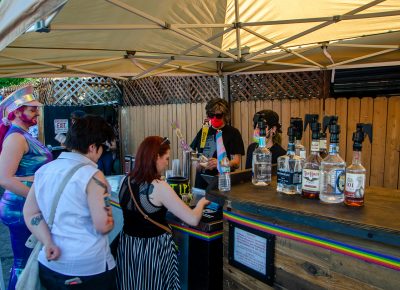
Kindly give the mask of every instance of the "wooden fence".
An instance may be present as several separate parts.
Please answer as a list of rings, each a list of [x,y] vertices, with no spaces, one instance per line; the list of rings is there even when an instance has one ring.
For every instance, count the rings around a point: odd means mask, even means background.
[[[367,169],[367,185],[380,186],[391,188],[400,188],[399,158],[400,154],[400,95],[391,97],[363,98],[313,99],[301,100],[293,99],[233,102],[232,107],[232,125],[241,131],[246,150],[251,141],[253,132],[252,125],[252,119],[255,112],[264,109],[272,109],[279,114],[282,125],[282,145],[285,149],[287,145],[287,130],[289,123],[290,117],[303,117],[308,113],[318,113],[321,121],[323,115],[338,115],[341,127],[340,142],[340,154],[347,164],[351,163],[352,155],[352,134],[355,130],[356,124],[360,122],[373,124],[373,143],[369,144],[369,139],[364,140],[362,155],[364,165]],[[201,126],[201,121],[205,115],[205,103],[191,104],[174,104],[151,106],[124,107],[121,111],[121,134],[124,152],[128,154],[135,154],[139,144],[147,136],[153,135],[168,136],[171,141],[171,158],[181,158],[181,154],[176,137],[170,125],[174,121],[178,121],[185,138],[190,143]],[[308,128],[303,135],[303,143],[309,152],[311,135]],[[245,164],[245,155],[242,159],[242,169]]]

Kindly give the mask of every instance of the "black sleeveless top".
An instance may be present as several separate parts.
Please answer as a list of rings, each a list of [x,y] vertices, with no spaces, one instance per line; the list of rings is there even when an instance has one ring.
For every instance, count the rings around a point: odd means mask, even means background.
[[[124,233],[136,237],[155,237],[164,234],[166,231],[157,226],[145,219],[141,213],[137,209],[135,204],[130,195],[128,184],[128,178],[124,179],[119,195],[120,205],[123,212],[124,223],[123,228]],[[166,221],[166,217],[167,209],[163,206],[157,206],[152,203],[149,196],[154,190],[154,185],[146,183],[138,184],[131,178],[131,187],[136,201],[144,213],[157,222],[162,224],[168,227],[168,223]]]

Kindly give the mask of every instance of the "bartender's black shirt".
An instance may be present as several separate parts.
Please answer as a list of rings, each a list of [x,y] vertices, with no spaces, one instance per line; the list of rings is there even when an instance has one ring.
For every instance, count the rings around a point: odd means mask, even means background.
[[[226,151],[228,158],[231,159],[231,155],[237,155],[235,154],[244,155],[245,153],[244,148],[244,144],[239,130],[229,125],[225,125],[222,129],[222,135],[223,141]],[[212,157],[217,159],[216,142],[216,136],[217,130],[210,126],[208,133],[205,146],[203,149],[200,146],[202,129],[199,131],[190,146],[194,150],[198,149],[196,150],[200,153],[209,158]],[[206,170],[203,172],[196,172],[196,178],[195,187],[205,189],[208,185],[206,181],[202,178],[200,174],[202,173],[215,176],[219,174],[217,168],[212,170]]]

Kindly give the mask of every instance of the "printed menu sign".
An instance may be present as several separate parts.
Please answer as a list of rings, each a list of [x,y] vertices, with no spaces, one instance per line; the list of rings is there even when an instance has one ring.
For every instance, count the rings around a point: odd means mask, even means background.
[[[266,263],[267,247],[267,239],[251,233],[236,227],[234,230],[234,254],[233,259],[238,262],[266,276],[267,267]]]

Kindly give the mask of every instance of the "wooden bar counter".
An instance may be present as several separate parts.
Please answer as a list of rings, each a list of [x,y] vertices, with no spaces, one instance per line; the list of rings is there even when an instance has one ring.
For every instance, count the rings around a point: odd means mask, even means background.
[[[341,204],[325,204],[317,200],[307,200],[298,195],[290,196],[275,192],[276,182],[267,187],[257,187],[248,182],[233,185],[230,192],[223,194],[215,190],[208,191],[208,198],[215,201],[224,199],[224,288],[235,289],[267,289],[271,286],[280,289],[400,289],[400,190],[371,187],[366,190],[365,206],[360,208],[351,208]],[[270,234],[275,236],[273,267],[273,282],[270,286],[228,263],[228,257],[234,253],[228,253],[229,238],[229,229],[232,223]]]

